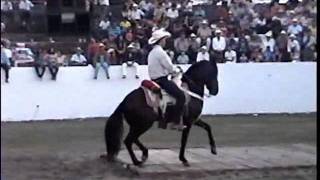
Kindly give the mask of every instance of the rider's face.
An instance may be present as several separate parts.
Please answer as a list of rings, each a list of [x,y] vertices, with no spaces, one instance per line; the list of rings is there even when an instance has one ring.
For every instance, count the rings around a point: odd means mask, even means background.
[[[166,39],[168,38],[164,37],[166,38],[162,38],[159,43],[163,48],[166,44]]]

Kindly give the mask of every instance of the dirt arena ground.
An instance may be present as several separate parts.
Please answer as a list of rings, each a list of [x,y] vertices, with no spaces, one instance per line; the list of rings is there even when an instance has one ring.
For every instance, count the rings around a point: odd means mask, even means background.
[[[101,118],[67,121],[53,121],[9,123],[5,123],[1,122],[1,180],[110,180],[147,179],[142,177],[136,177],[128,172],[118,164],[109,164],[99,159],[99,155],[105,152],[103,134],[104,126],[106,119]],[[203,119],[211,125],[213,132],[219,151],[219,147],[234,146],[253,146],[283,144],[304,143],[316,146],[316,113],[309,114],[297,114],[291,115],[285,114],[252,116],[254,115],[214,116],[205,116]],[[154,177],[153,179],[160,180],[164,179],[169,180],[196,179],[209,180],[213,179],[222,180],[315,180],[317,172],[316,167],[298,168],[293,168],[274,170],[258,170],[250,171],[228,172],[220,174],[199,173],[196,177],[182,175],[171,177]],[[177,148],[180,144],[180,135],[177,131],[156,129],[157,125],[155,123],[153,129],[141,137],[141,141],[149,148]],[[193,127],[187,147],[208,147],[207,133],[197,127]]]

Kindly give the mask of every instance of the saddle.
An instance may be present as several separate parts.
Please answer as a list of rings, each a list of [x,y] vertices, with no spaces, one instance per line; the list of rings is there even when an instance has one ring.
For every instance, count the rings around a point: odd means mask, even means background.
[[[147,105],[151,107],[154,111],[156,113],[159,115],[159,127],[164,129],[166,128],[168,119],[166,117],[167,111],[167,107],[176,105],[176,99],[170,95],[155,82],[150,80],[143,80],[141,84],[141,88],[143,89],[145,96]],[[172,80],[178,87],[182,89],[182,90],[187,89],[185,86],[182,86],[181,80],[177,78],[173,78]],[[184,93],[186,97],[185,110],[187,109],[187,105],[190,99],[190,96],[184,91],[186,93]],[[183,112],[186,113],[187,111]]]

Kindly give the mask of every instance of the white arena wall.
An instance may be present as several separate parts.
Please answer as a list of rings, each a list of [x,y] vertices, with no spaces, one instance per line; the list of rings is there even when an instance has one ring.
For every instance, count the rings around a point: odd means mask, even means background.
[[[139,86],[142,79],[148,78],[146,66],[141,66],[141,80],[136,80],[133,75],[133,69],[128,68],[128,79],[121,79],[121,66],[112,66],[110,70],[111,79],[107,80],[102,69],[100,70],[98,80],[93,80],[93,68],[90,66],[86,67],[61,67],[58,74],[57,81],[51,81],[49,71],[47,70],[42,80],[37,77],[33,68],[12,68],[10,72],[10,84],[4,83],[4,73],[1,69],[1,121],[43,120],[50,119],[65,119],[95,117],[107,117],[113,112],[116,107],[130,91]],[[223,114],[271,113],[299,113],[316,112],[316,63],[309,62],[301,63],[263,63],[233,64],[219,64],[219,92],[217,96],[206,98],[203,113],[212,115]],[[182,66],[185,69],[189,66]]]

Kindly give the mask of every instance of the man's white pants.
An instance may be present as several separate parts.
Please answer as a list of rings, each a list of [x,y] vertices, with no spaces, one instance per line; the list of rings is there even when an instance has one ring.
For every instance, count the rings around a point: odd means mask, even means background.
[[[123,76],[127,76],[127,67],[130,66],[128,67],[133,66],[135,69],[135,73],[136,71],[135,75],[138,76],[139,76],[139,64],[135,62],[134,61],[132,65],[128,65],[128,62],[125,63],[123,63],[122,66],[122,74]]]

